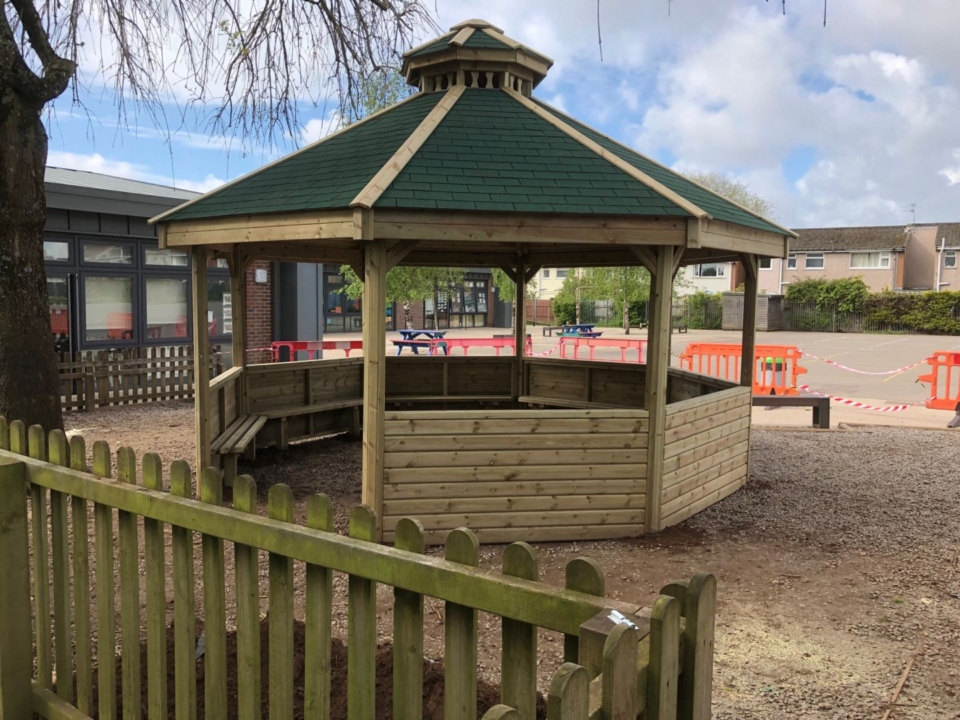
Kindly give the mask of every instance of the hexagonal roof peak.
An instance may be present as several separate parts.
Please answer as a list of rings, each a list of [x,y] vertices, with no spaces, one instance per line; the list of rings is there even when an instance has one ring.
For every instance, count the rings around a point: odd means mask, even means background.
[[[529,97],[533,89],[543,80],[553,63],[552,59],[504,35],[498,27],[483,19],[469,19],[451,27],[449,32],[404,53],[402,71],[408,83],[424,91],[442,90],[454,85],[487,88],[509,87]]]

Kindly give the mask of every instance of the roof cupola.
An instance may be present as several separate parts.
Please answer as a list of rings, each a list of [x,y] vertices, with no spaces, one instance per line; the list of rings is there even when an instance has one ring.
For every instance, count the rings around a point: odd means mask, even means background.
[[[533,89],[543,80],[553,63],[552,59],[504,35],[500,29],[485,20],[471,19],[453,26],[448,33],[412,49],[403,55],[402,71],[408,83],[425,92],[437,92],[459,85],[467,87],[493,89],[510,88],[529,98]]]

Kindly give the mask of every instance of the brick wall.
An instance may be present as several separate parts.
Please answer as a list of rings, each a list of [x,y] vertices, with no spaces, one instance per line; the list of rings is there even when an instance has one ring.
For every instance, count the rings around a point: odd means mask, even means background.
[[[246,325],[247,333],[246,348],[268,348],[273,339],[272,278],[272,268],[269,261],[256,261],[248,268],[246,276]],[[258,351],[247,353],[247,363],[254,363],[268,362],[271,358],[268,351]],[[255,283],[255,269],[263,269],[267,271],[268,283]]]

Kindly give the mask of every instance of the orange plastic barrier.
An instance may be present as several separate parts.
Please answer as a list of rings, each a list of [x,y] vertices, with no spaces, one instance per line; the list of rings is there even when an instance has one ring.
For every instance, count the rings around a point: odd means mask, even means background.
[[[759,395],[797,395],[798,376],[808,371],[799,364],[802,354],[796,346],[756,345],[754,355],[754,376],[753,393]],[[690,343],[680,357],[682,368],[693,372],[739,383],[742,352],[742,346],[737,344]]]
[[[468,354],[469,348],[475,347],[494,348],[496,356],[500,356],[501,349],[508,349],[515,355],[515,339],[512,335],[508,337],[478,338],[453,338],[447,337],[430,340],[430,355],[436,355],[442,351],[449,355],[452,348],[462,348],[464,356]],[[527,335],[525,346],[527,354],[532,353],[532,336]]]
[[[927,408],[953,411],[960,408],[960,352],[937,351],[926,361],[930,366],[930,372],[917,378],[919,382],[930,383],[930,398],[924,403]]]
[[[324,350],[341,350],[345,352],[345,356],[349,358],[351,350],[362,350],[362,340],[342,340],[340,341],[276,341],[271,343],[271,354],[273,362],[279,362],[281,357],[281,349],[286,347],[288,360],[294,360],[297,352],[307,352],[310,359],[317,359],[317,352]]]
[[[567,347],[572,348],[572,359],[578,359],[579,348],[584,347],[589,348],[589,359],[593,361],[596,348],[615,348],[621,350],[621,362],[627,362],[627,350],[636,350],[637,355],[636,362],[642,363],[647,340],[622,338],[561,337],[560,358],[568,358]]]

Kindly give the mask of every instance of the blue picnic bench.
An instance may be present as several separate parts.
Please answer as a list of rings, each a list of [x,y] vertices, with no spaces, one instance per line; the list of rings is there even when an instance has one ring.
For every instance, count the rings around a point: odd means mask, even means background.
[[[425,348],[430,353],[433,346],[433,340],[443,339],[448,331],[440,330],[413,329],[399,329],[401,339],[392,341],[396,348],[396,355],[399,356],[404,348],[409,348],[418,356],[420,348]],[[446,345],[442,345],[446,355],[449,354],[449,349]],[[425,339],[419,341],[419,336],[424,336]]]
[[[595,323],[582,323],[578,324],[561,325],[560,337],[574,337],[597,338],[601,336],[602,332],[594,331]]]

